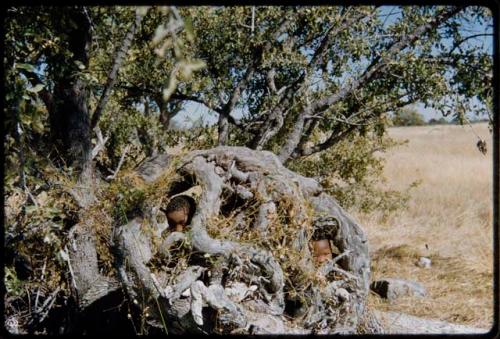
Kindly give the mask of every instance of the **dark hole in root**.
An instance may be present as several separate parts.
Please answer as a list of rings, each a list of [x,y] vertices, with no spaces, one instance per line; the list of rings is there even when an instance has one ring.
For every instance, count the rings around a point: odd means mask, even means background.
[[[221,215],[228,218],[232,214],[244,210],[250,206],[254,205],[258,202],[254,198],[248,199],[242,199],[239,195],[224,188],[221,195],[221,202],[222,200],[220,211]]]
[[[184,179],[180,181],[176,181],[171,184],[170,189],[168,193],[168,196],[172,196],[180,193],[185,191],[194,186],[196,182],[194,177],[190,175],[185,175],[181,178]]]
[[[295,297],[291,298],[287,298],[285,301],[285,309],[284,311],[285,315],[292,318],[296,318],[301,316],[305,313],[306,309],[306,305],[299,298]]]
[[[72,333],[88,335],[96,334],[121,335],[132,335],[136,334],[132,322],[134,318],[140,318],[140,311],[133,307],[129,308],[123,301],[125,297],[121,290],[117,290],[98,300],[91,305],[76,319]],[[132,319],[127,318],[128,311],[132,314]]]

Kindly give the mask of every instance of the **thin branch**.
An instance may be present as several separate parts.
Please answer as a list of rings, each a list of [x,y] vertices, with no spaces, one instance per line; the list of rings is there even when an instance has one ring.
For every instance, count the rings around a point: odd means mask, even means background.
[[[448,53],[448,55],[450,55],[465,42],[471,39],[483,36],[489,36],[493,37],[495,35],[492,33],[482,33],[478,34],[475,34],[465,37],[458,41],[454,43],[451,49]]]
[[[109,138],[109,136],[107,136],[104,138],[103,138],[101,130],[98,125],[96,128],[97,143],[91,153],[91,159],[93,160],[102,149],[103,151],[106,142]]]
[[[385,108],[382,109],[383,106],[378,106],[364,109],[359,111],[344,119],[334,117],[324,118],[329,120],[336,121],[349,126],[346,130],[342,130],[338,132],[332,132],[324,143],[317,144],[307,148],[299,144],[290,157],[294,159],[304,156],[306,156],[323,151],[333,146],[360,126],[366,126],[371,125],[375,122],[371,121],[366,122],[366,118],[363,114],[368,112],[367,116],[374,111],[378,111],[385,112],[406,106],[415,102],[416,101],[398,101],[398,103],[391,106],[385,102]],[[359,118],[355,121],[352,121],[355,117]],[[373,116],[375,119],[378,115]],[[406,94],[400,96],[404,97]],[[309,135],[303,137],[305,138]]]
[[[338,267],[333,266],[331,269],[336,272],[339,273],[340,273],[353,280],[357,282],[358,280],[359,282],[359,278],[356,276]]]
[[[44,281],[46,267],[47,261],[47,256],[44,260],[44,263],[42,268],[41,281]],[[35,300],[35,304],[34,307],[36,311],[38,308],[38,303],[40,291],[40,285],[39,288],[38,288]]]
[[[300,151],[300,156],[305,156],[322,151],[334,145],[344,138],[347,135],[357,129],[358,126],[354,125],[351,125],[346,129],[337,133],[332,133],[328,139],[324,142],[305,149]],[[299,157],[298,154],[295,158]]]
[[[344,257],[350,254],[352,252],[349,250],[347,250],[342,253],[331,260],[329,260],[322,265],[319,269],[318,271],[323,275],[325,276],[330,272],[334,269],[333,268],[338,261]]]
[[[75,290],[78,290],[77,283],[76,285],[75,275],[71,264],[71,260],[68,254],[69,252],[67,245],[65,245],[64,250],[61,250],[60,253],[63,260],[67,262],[71,277],[73,286]],[[75,242],[72,242],[72,244],[75,250],[76,245]]]
[[[252,77],[256,68],[256,63],[254,60],[254,63],[246,70],[245,75],[238,83],[233,92],[230,99],[227,103],[223,110],[226,115],[229,115],[232,111],[240,98],[242,93],[246,87],[248,83]]]
[[[296,150],[301,150],[305,149],[307,141],[308,141],[314,130],[317,126],[319,122],[320,119],[323,119],[323,117],[318,117],[317,119],[315,115],[308,120],[307,119],[304,129],[304,133],[303,133],[299,143],[296,148]],[[292,153],[292,159],[294,156],[296,152]]]
[[[126,155],[130,147],[130,145],[127,145],[123,151],[120,158],[119,162],[116,169],[113,172],[113,174],[106,177],[106,180],[112,180],[115,178],[119,171],[124,161]]]
[[[252,6],[252,18],[251,29],[251,33],[252,37],[254,35],[255,21],[255,6]]]
[[[34,316],[29,320],[28,324],[30,327],[41,323],[45,319],[53,305],[56,299],[57,294],[58,294],[62,287],[58,286],[50,296],[46,298],[43,304],[39,308],[35,310],[35,316]]]
[[[170,97],[170,99],[175,100],[186,101],[190,101],[198,103],[203,105],[213,111],[219,114],[223,113],[222,112],[222,109],[209,104],[209,103],[198,97],[181,93],[179,92],[174,92]],[[236,125],[236,122],[233,118],[233,120]]]
[[[42,305],[42,309],[46,307],[46,309],[44,313],[42,315],[39,321],[39,323],[43,322],[43,321],[47,316],[49,312],[53,306],[56,299],[56,297],[59,292],[61,288],[59,285],[57,288],[52,294],[44,303],[44,305]],[[50,302],[47,307],[47,303],[50,299]]]
[[[94,129],[96,127],[100,117],[107,103],[109,96],[117,78],[118,71],[121,66],[130,46],[136,31],[140,25],[142,19],[146,13],[146,11],[136,10],[135,21],[131,25],[123,40],[121,45],[115,53],[112,69],[109,71],[107,82],[104,91],[101,96],[95,111],[92,116],[91,125],[91,129]]]
[[[256,68],[257,58],[261,59],[255,55],[254,60],[251,66],[247,69],[243,78],[239,81],[232,94],[229,100],[219,114],[218,129],[218,145],[224,145],[226,144],[229,132],[229,127],[228,122],[232,115],[230,115],[241,96],[248,83],[252,77]]]
[[[115,86],[128,91],[132,91],[132,94],[128,95],[131,97],[136,97],[140,95],[145,93],[152,97],[158,106],[161,107],[163,101],[161,92],[155,92],[153,89],[149,88],[142,87],[138,85],[128,85],[120,84]],[[171,100],[186,101],[190,101],[198,103],[219,114],[224,114],[223,109],[210,104],[206,101],[196,96],[186,94],[182,93],[177,90],[177,91],[172,94],[169,99]],[[236,126],[241,126],[241,122],[230,116],[229,115],[228,119],[230,123]]]

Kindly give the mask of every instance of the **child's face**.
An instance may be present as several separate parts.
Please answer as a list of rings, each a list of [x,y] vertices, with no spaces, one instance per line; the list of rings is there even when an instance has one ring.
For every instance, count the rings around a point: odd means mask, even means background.
[[[188,213],[185,213],[187,212],[183,210],[179,210],[177,211],[173,211],[167,214],[167,218],[169,225],[173,231],[175,231],[182,232],[186,226],[187,225]]]
[[[319,264],[332,259],[332,253],[329,242],[327,239],[322,239],[317,241],[313,241],[312,246],[313,244],[313,256],[316,263]]]

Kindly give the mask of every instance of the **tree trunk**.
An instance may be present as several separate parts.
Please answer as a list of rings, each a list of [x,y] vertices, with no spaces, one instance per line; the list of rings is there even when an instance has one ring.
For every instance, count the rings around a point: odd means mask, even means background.
[[[88,53],[91,41],[91,25],[88,18],[81,8],[72,8],[61,12],[64,16],[63,22],[68,23],[68,27],[61,27],[65,32],[69,49],[73,54],[70,62],[61,67],[61,71],[57,78],[54,88],[53,104],[49,113],[52,135],[55,140],[59,140],[60,149],[66,160],[68,166],[74,166],[80,173],[82,178],[89,178],[91,174],[91,136],[88,106],[88,90],[85,84],[79,77],[81,72],[77,64],[88,67],[89,58]]]
[[[81,80],[74,80],[64,79],[57,84],[57,88],[54,93],[55,106],[51,116],[51,126],[54,137],[62,142],[61,145],[62,152],[68,161],[68,165],[73,166],[80,171],[82,174],[89,170],[91,157],[91,139],[89,119],[87,103],[88,92]]]

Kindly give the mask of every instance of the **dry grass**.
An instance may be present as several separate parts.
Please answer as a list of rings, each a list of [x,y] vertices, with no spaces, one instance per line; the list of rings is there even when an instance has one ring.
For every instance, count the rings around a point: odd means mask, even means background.
[[[383,155],[387,161],[385,173],[390,188],[403,189],[416,180],[422,181],[412,192],[408,208],[383,220],[378,213],[365,214],[353,212],[368,233],[372,263],[372,278],[397,277],[421,282],[427,289],[430,295],[423,299],[409,297],[392,305],[371,294],[368,304],[378,309],[403,312],[414,315],[486,328],[492,327],[493,313],[493,288],[492,169],[492,138],[485,124],[473,124],[474,131],[488,143],[489,151],[485,157],[476,148],[477,139],[469,126],[436,126],[391,128],[388,133],[397,140],[409,139],[409,143],[398,147]],[[430,269],[419,268],[415,264],[416,258],[423,255],[430,257],[433,263]]]

